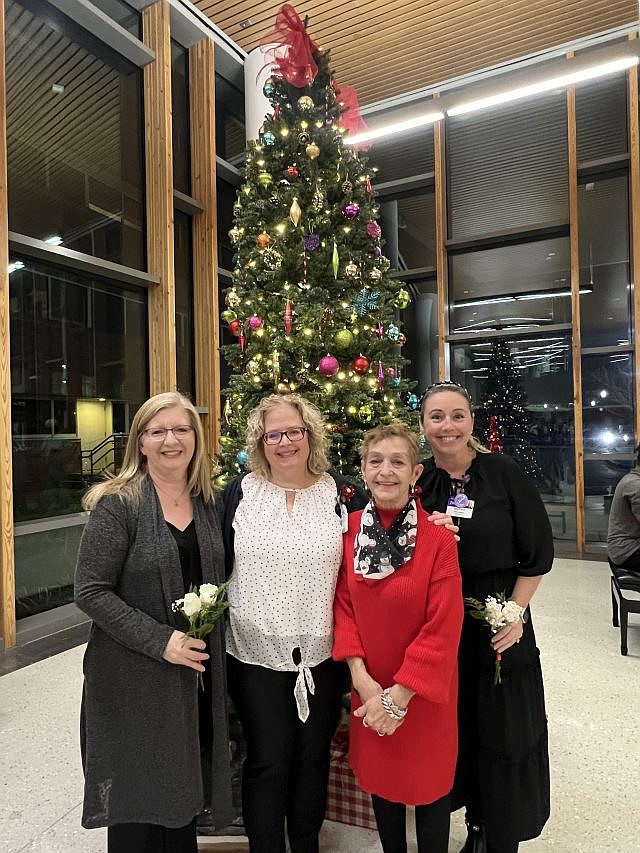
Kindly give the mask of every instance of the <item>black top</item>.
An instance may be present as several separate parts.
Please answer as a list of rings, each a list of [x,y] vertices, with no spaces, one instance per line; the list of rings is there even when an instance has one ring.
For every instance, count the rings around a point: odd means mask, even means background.
[[[477,453],[468,470],[468,481],[463,486],[466,496],[475,502],[472,517],[455,520],[460,527],[459,558],[463,579],[514,569],[517,576],[535,576],[547,573],[551,568],[553,557],[553,539],[550,523],[542,501],[532,481],[511,457],[497,454]],[[424,509],[445,511],[448,500],[456,490],[450,476],[445,470],[436,468],[434,459],[424,462],[424,471],[417,484],[422,488],[421,501]]]
[[[183,532],[168,521],[166,523],[176,542],[178,549],[183,579],[185,593],[190,591],[192,587],[199,587],[202,583],[202,572],[199,547],[196,532],[194,521],[192,520]]]

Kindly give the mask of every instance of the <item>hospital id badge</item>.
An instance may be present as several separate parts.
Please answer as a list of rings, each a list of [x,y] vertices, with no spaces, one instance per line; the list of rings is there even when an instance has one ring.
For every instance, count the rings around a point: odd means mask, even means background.
[[[474,502],[473,500],[469,500],[463,493],[449,499],[446,510],[446,514],[459,518],[471,518],[473,514]]]

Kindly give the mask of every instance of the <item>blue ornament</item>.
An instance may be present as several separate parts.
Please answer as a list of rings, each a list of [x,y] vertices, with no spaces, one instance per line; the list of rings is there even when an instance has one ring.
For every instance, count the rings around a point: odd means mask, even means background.
[[[397,376],[393,378],[393,385],[396,387],[400,386],[401,382],[401,379]]]
[[[275,91],[275,86],[272,78],[268,78],[265,82],[263,88],[263,93],[267,98],[271,98]]]
[[[395,324],[390,324],[386,331],[387,336],[390,340],[394,342],[398,342],[401,333],[399,328]]]
[[[414,394],[410,394],[407,399],[408,406],[413,410],[417,410],[419,404],[419,400],[418,396]]]
[[[237,453],[236,459],[239,464],[244,467],[248,461],[249,456],[246,450],[242,450]]]
[[[271,146],[276,142],[276,137],[271,131],[267,131],[262,135],[262,139],[265,144]]]

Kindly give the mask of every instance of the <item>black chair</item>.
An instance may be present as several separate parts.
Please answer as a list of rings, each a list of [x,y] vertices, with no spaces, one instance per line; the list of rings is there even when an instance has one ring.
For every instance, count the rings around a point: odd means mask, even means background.
[[[614,627],[620,627],[621,639],[621,655],[628,655],[627,639],[628,613],[640,613],[640,600],[625,597],[622,592],[629,591],[640,593],[640,572],[631,571],[620,568],[609,559],[608,561],[612,572],[611,585],[612,609],[612,619]]]

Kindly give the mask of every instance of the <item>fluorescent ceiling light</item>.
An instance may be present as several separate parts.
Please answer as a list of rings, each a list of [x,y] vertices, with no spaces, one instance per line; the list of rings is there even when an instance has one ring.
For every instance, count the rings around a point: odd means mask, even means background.
[[[448,116],[456,116],[492,107],[501,104],[510,102],[597,78],[625,70],[638,64],[639,60],[638,56],[626,56],[614,60],[553,77],[531,84],[462,103],[445,110]]]
[[[398,122],[381,127],[350,137],[344,139],[345,144],[355,145],[365,142],[374,140],[384,136],[396,134],[419,127],[431,124],[444,118],[444,112],[434,112],[426,113],[404,121]]]
[[[551,291],[527,294],[523,294],[458,302],[453,303],[453,308],[469,307],[492,304],[521,301],[571,296],[571,289],[564,291]],[[588,294],[593,292],[591,288],[580,288],[579,295]]]
[[[56,246],[61,245],[63,241],[62,237],[58,235],[52,235],[44,240],[45,243]]]
[[[21,261],[16,261],[8,264],[8,273],[11,274],[16,271],[24,268],[24,263]]]

